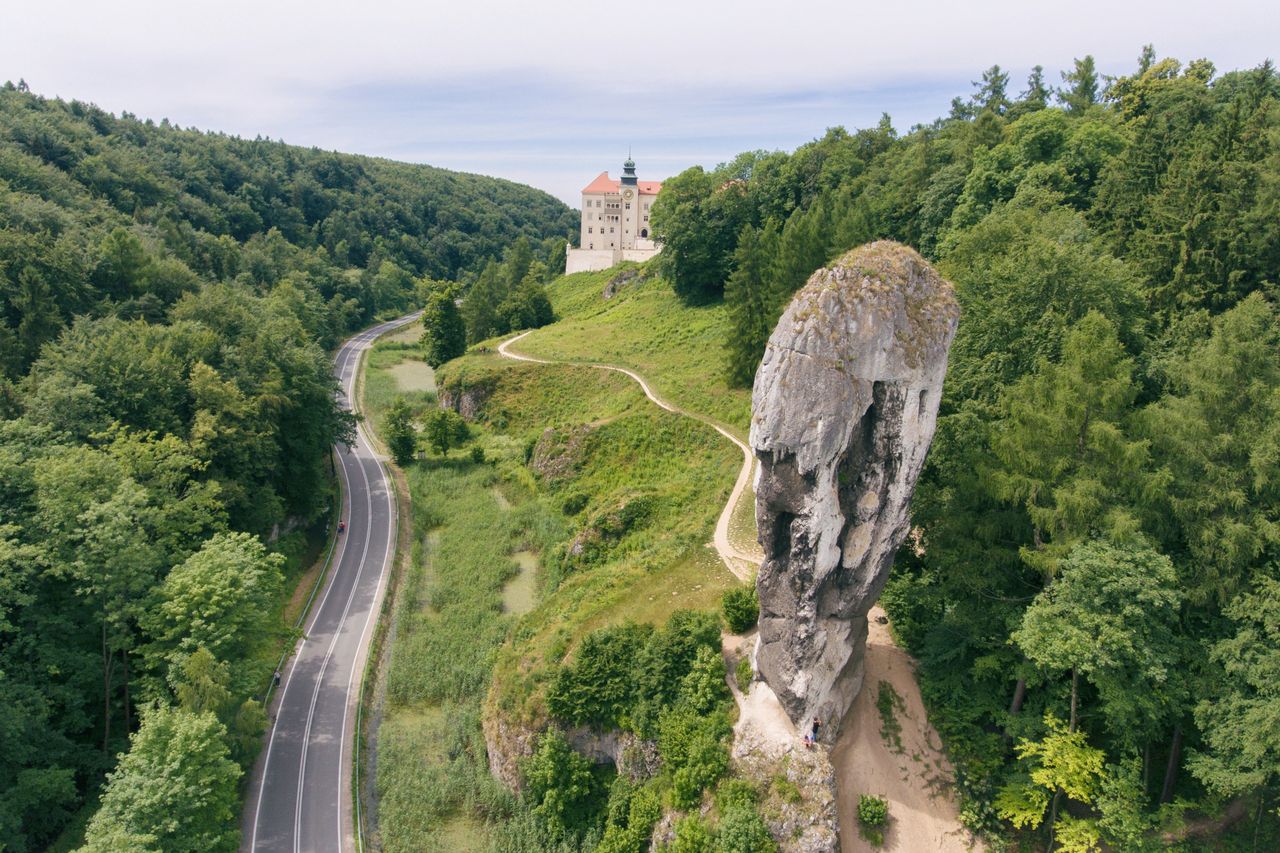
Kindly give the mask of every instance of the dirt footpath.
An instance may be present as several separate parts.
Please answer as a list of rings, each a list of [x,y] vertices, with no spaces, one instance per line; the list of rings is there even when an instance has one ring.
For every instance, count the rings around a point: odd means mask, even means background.
[[[831,757],[836,773],[840,830],[843,853],[880,850],[906,852],[982,850],[958,821],[958,808],[952,787],[953,770],[940,749],[941,739],[928,723],[914,674],[914,661],[891,640],[887,624],[879,623],[885,612],[878,606],[871,610],[864,685],[846,718]],[[889,817],[883,848],[874,848],[859,835],[857,812],[859,794],[873,794],[887,800]],[[888,682],[903,700],[895,715],[900,725],[901,750],[881,735],[881,716],[877,706],[880,681]]]

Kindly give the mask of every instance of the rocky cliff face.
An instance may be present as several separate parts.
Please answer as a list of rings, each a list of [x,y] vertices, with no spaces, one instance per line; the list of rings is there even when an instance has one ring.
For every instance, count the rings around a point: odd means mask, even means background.
[[[830,268],[817,271],[793,299],[770,338],[754,386],[750,443],[760,463],[756,476],[757,522],[765,557],[757,580],[761,607],[757,667],[798,727],[817,717],[822,720],[821,739],[833,741],[841,720],[861,687],[868,612],[880,594],[896,551],[909,531],[908,505],[933,435],[949,349],[960,314],[953,290],[918,253],[897,243],[880,240],[847,253]]]

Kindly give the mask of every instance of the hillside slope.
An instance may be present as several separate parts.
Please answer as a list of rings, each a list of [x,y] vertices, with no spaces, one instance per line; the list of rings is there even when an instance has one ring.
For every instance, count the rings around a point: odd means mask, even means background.
[[[309,312],[330,316],[339,334],[357,327],[378,312],[406,307],[415,275],[448,280],[477,271],[517,239],[524,236],[544,253],[567,237],[576,222],[570,209],[549,194],[504,180],[257,139],[249,140],[111,114],[84,102],[42,98],[8,84],[0,89],[0,365],[10,376],[20,372],[74,315],[110,313],[159,321],[169,305],[204,281],[232,279],[267,288],[286,278],[315,301]]]

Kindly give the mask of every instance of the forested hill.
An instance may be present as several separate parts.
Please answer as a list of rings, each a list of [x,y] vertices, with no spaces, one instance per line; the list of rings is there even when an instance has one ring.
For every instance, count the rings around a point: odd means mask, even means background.
[[[89,850],[234,850],[237,846],[238,780],[254,759],[266,720],[259,701],[281,648],[293,641],[281,612],[304,561],[303,534],[273,534],[323,521],[331,500],[327,459],[332,444],[350,435],[352,421],[338,409],[328,348],[374,317],[415,307],[440,278],[467,280],[503,255],[553,262],[573,224],[569,208],[544,193],[496,179],[181,129],[111,115],[86,104],[43,99],[11,85],[0,88],[0,850],[41,850],[93,802],[107,771],[115,769],[86,835]]]
[[[405,305],[412,275],[451,280],[477,271],[522,235],[545,253],[575,229],[572,210],[547,193],[507,181],[435,168],[197,131],[110,114],[87,103],[42,98],[8,83],[0,91],[0,303],[0,363],[9,377],[22,372],[44,342],[73,316],[88,313],[160,319],[168,305],[206,280],[235,280],[267,288],[286,276],[328,304],[337,331],[351,329],[378,311]]]

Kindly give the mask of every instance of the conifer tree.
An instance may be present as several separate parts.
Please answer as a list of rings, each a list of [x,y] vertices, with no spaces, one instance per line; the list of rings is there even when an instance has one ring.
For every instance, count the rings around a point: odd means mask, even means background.
[[[1197,603],[1225,602],[1250,585],[1252,576],[1280,543],[1280,528],[1275,520],[1280,509],[1280,474],[1275,465],[1280,456],[1280,327],[1274,307],[1256,293],[1214,321],[1214,334],[1171,368],[1179,387],[1142,413],[1143,432],[1151,439],[1159,471],[1148,509],[1148,525],[1160,535],[1170,553],[1176,557],[1189,596]]]
[[[1280,669],[1280,580],[1262,575],[1253,588],[1237,597],[1225,610],[1235,632],[1214,645],[1210,654],[1216,677],[1210,693],[1196,708],[1195,719],[1205,735],[1205,747],[1188,759],[1191,771],[1212,789],[1225,796],[1267,791],[1280,782],[1280,740],[1275,736],[1280,722],[1280,683],[1275,675]]]
[[[1099,81],[1094,59],[1091,55],[1087,55],[1082,59],[1076,59],[1072,70],[1061,74],[1065,87],[1058,94],[1059,99],[1067,108],[1070,113],[1077,114],[1082,113],[1097,102],[1099,93],[1098,85]]]
[[[1004,114],[1009,105],[1007,94],[1008,74],[1002,70],[997,63],[982,73],[981,81],[973,81],[973,85],[977,91],[973,96],[974,107],[977,112],[990,111],[998,115]]]
[[[1022,549],[1023,559],[1049,580],[1056,574],[1057,564],[1072,546],[1093,534],[1107,534],[1119,541],[1128,540],[1138,529],[1130,492],[1141,476],[1146,459],[1146,443],[1129,438],[1126,420],[1138,390],[1132,378],[1133,361],[1125,355],[1113,324],[1099,313],[1091,311],[1067,335],[1059,362],[1042,362],[1036,370],[1011,386],[1000,404],[1004,417],[992,441],[999,465],[990,473],[994,490],[1003,499],[1024,507],[1032,526],[1032,543]]]
[[[1026,105],[1029,110],[1046,109],[1051,92],[1044,80],[1043,66],[1037,64],[1032,69],[1027,80],[1027,88],[1020,96],[1020,103]]]
[[[746,225],[740,234],[734,260],[734,270],[726,283],[725,302],[735,333],[726,340],[726,370],[730,384],[747,387],[751,385],[768,337],[773,330],[769,320],[773,313],[767,281],[771,259],[776,253],[780,234],[776,220],[770,219],[761,230]]]

